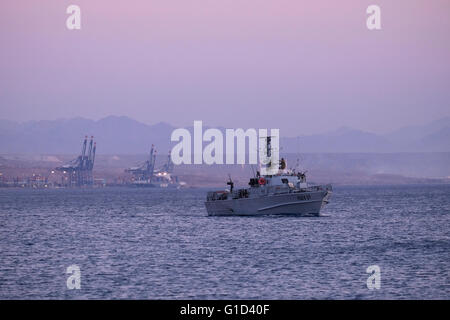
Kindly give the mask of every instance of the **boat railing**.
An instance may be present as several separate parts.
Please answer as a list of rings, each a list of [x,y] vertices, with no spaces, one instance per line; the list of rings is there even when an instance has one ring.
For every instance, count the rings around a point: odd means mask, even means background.
[[[332,186],[329,184],[325,185],[315,185],[309,186],[305,188],[302,188],[299,190],[307,192],[316,191],[330,191],[332,190]]]
[[[248,189],[243,188],[245,189],[240,189],[234,190],[232,194],[232,198],[235,199],[247,198],[249,197],[249,193]]]
[[[227,191],[211,191],[207,193],[207,201],[225,200],[229,198],[228,197],[229,192]]]

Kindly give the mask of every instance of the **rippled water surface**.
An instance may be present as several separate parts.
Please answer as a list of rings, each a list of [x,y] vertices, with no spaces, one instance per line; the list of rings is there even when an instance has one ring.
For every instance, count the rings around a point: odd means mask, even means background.
[[[88,190],[0,190],[0,298],[39,299],[133,298],[146,299],[162,298],[177,299],[344,299],[413,298],[450,299],[450,186],[386,186],[382,187],[336,187],[330,203],[323,211],[321,217],[208,217],[203,205],[206,189],[174,190],[111,188]],[[74,263],[81,268],[81,290],[67,290],[65,269]],[[381,269],[381,289],[368,290],[366,268],[377,264]]]

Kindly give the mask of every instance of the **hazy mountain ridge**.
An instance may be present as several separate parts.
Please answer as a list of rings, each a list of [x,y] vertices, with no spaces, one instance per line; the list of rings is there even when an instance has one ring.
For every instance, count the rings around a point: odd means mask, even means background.
[[[61,154],[78,154],[84,134],[93,135],[98,143],[98,153],[103,154],[139,154],[146,153],[152,143],[156,145],[160,153],[165,154],[171,148],[170,135],[175,128],[169,124],[160,122],[154,125],[148,125],[124,116],[110,116],[97,121],[81,118],[35,121],[20,123],[7,120],[0,120],[0,153]],[[296,137],[282,137],[280,143],[283,152],[298,153],[323,153],[358,152],[367,153],[412,152],[450,152],[450,116],[427,124],[404,127],[385,135],[381,135],[345,127],[321,134],[307,135]]]

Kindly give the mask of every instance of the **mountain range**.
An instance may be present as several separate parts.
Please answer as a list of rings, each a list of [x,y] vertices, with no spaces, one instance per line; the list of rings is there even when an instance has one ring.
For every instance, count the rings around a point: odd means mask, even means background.
[[[7,120],[0,120],[0,154],[77,154],[81,148],[82,139],[87,135],[93,135],[97,143],[97,151],[101,154],[142,154],[148,152],[151,144],[155,144],[160,153],[165,154],[173,145],[170,141],[170,136],[175,127],[169,124],[161,122],[154,125],[148,125],[133,119],[122,116],[110,116],[96,121],[82,118],[35,121],[20,123]],[[403,152],[450,152],[450,116],[427,124],[404,127],[386,134],[382,135],[345,127],[325,133],[295,137],[281,137],[280,145],[282,153],[380,153]]]

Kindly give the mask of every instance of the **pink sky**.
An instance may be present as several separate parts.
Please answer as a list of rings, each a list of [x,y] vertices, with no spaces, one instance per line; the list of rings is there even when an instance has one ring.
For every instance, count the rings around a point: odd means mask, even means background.
[[[372,0],[325,1],[203,0],[163,1],[47,0],[35,1],[3,0],[1,4],[0,35],[2,46],[0,53],[0,118],[24,121],[79,116],[96,119],[109,115],[124,115],[149,123],[165,121],[175,125],[192,125],[193,120],[203,120],[206,124],[215,126],[280,128],[282,135],[306,134],[346,126],[377,132],[385,132],[405,125],[422,123],[450,115],[450,79],[449,0],[419,1],[384,1]],[[82,30],[70,31],[65,28],[66,9],[69,4],[78,4],[82,11]],[[366,27],[366,9],[369,4],[378,4],[382,10],[382,31],[369,31]]]

